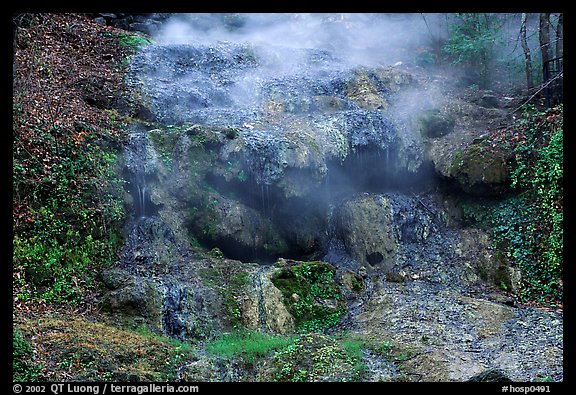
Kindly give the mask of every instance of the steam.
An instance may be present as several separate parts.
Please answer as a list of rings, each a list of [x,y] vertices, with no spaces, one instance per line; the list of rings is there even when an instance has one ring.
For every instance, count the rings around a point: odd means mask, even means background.
[[[263,48],[310,49],[329,51],[349,65],[380,66],[389,66],[413,57],[418,47],[426,44],[430,37],[429,25],[435,15],[407,14],[365,14],[361,13],[307,14],[257,14],[247,13],[245,14],[177,14],[166,22],[155,38],[158,43],[167,44],[215,44],[219,42],[228,42],[252,45]],[[283,53],[278,50],[275,54],[279,63],[294,63],[290,52]]]
[[[241,151],[226,151],[222,156],[239,160],[247,174],[242,181],[229,181],[216,172],[204,180],[217,190],[232,191],[238,200],[259,212],[256,216],[247,211],[243,214],[260,227],[262,254],[271,254],[263,247],[268,244],[262,218],[271,221],[296,255],[312,253],[311,248],[324,249],[326,235],[319,234],[317,226],[324,226],[333,202],[360,191],[379,192],[391,190],[424,189],[432,179],[424,163],[420,135],[410,122],[423,106],[438,105],[440,96],[417,84],[411,84],[410,69],[418,67],[415,61],[418,49],[428,45],[431,35],[425,19],[419,14],[177,14],[165,22],[155,37],[156,45],[145,47],[133,60],[131,66],[139,87],[150,99],[150,110],[157,121],[166,125],[196,124],[222,127],[240,134],[242,141]],[[222,235],[209,243],[216,243],[226,253],[238,257],[256,252],[256,240],[251,247],[241,240],[229,240]],[[407,68],[408,74],[386,69],[391,67]],[[143,193],[135,198],[141,202],[145,197]],[[240,145],[229,145],[234,150]]]
[[[286,88],[321,95],[339,78],[338,73],[346,73],[359,67],[402,67],[410,73],[418,68],[418,53],[430,50],[446,31],[446,21],[438,14],[308,13],[242,13],[238,14],[218,13],[174,14],[164,23],[154,38],[158,45],[166,48],[182,45],[202,49],[206,55],[190,53],[190,59],[183,59],[180,51],[164,50],[161,59],[147,57],[145,68],[156,86],[151,86],[151,90],[170,89],[177,108],[171,105],[158,109],[169,117],[179,108],[186,113],[186,106],[195,111],[194,122],[210,119],[211,123],[223,122],[229,125],[241,126],[254,120],[253,112],[272,94],[286,94]],[[409,108],[411,113],[430,107],[432,102],[440,104],[440,96],[428,87],[426,92],[417,87],[402,93],[404,103],[396,114],[404,119]],[[167,68],[161,65],[172,53],[179,54]],[[224,109],[234,107],[234,115]],[[221,62],[214,65],[203,66],[211,62]],[[239,57],[243,65],[238,67]],[[247,116],[241,116],[241,108]]]

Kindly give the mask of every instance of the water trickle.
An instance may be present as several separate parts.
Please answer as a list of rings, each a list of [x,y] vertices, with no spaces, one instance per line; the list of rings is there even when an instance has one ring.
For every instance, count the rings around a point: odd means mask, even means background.
[[[263,292],[262,281],[262,277],[268,269],[266,266],[261,266],[257,271],[255,277],[255,289],[258,290],[258,320],[261,331],[267,331],[268,329],[266,321],[266,313],[264,297]]]
[[[187,334],[186,319],[185,315],[183,312],[183,306],[186,295],[186,290],[175,284],[168,284],[167,286],[162,313],[163,332],[168,336],[182,340],[186,338]]]
[[[138,199],[136,201],[135,209],[137,218],[144,218],[148,216],[147,209],[147,202],[150,201],[150,196],[149,198],[144,174],[136,174],[136,187]]]
[[[155,207],[151,200],[150,191],[147,181],[152,175],[152,171],[154,164],[149,151],[148,141],[148,137],[144,131],[134,131],[130,134],[127,147],[124,155],[126,167],[125,169],[126,175],[130,183],[129,191],[132,195],[134,207],[134,218],[140,219],[152,216],[155,212]]]

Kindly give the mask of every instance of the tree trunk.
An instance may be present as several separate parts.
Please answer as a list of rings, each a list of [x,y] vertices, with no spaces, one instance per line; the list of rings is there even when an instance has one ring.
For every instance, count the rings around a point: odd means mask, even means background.
[[[540,13],[539,33],[540,49],[541,47],[542,66],[544,67],[546,63],[550,58],[550,20],[549,22],[550,13]]]
[[[521,26],[520,30],[521,38],[521,42],[524,53],[525,59],[525,67],[527,82],[527,87],[530,91],[534,86],[532,74],[532,65],[530,49],[527,42],[526,30],[527,20],[527,14],[522,12],[521,19]]]
[[[556,57],[563,57],[563,13],[560,13],[558,19],[556,31]]]

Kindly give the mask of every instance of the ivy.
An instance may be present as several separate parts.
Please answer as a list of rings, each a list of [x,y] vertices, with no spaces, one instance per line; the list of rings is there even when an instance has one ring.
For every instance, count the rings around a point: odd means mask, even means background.
[[[20,288],[18,295],[22,300],[36,297],[49,302],[78,304],[93,285],[97,269],[113,261],[121,242],[121,225],[125,215],[121,197],[122,182],[116,175],[117,152],[115,147],[101,141],[101,136],[89,125],[79,124],[73,129],[56,125],[36,128],[27,140],[18,140],[14,151],[13,194],[15,209],[14,215],[13,262],[16,283]]]
[[[519,126],[522,132],[520,142],[515,148],[516,166],[511,173],[512,185],[522,191],[522,203],[520,207],[524,222],[524,238],[515,234],[513,257],[528,276],[528,285],[521,296],[542,299],[552,298],[559,301],[562,297],[563,234],[563,105],[558,107],[541,113],[532,106],[525,111]]]
[[[466,205],[464,211],[466,219],[472,222],[483,223],[492,231],[496,245],[510,263],[519,267],[523,275],[523,285],[517,296],[521,302],[534,301],[546,304],[560,303],[563,296],[563,283],[562,279],[563,259],[563,105],[542,112],[533,107],[528,107],[513,127],[515,160],[511,167],[511,184],[517,193],[501,201],[491,205]],[[482,212],[479,206],[489,209]]]

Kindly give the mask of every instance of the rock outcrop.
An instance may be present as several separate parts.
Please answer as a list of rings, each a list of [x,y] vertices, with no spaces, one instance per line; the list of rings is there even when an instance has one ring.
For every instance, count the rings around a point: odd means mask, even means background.
[[[364,378],[398,380],[403,372],[418,374],[423,381],[458,381],[484,379],[481,373],[492,367],[503,368],[509,363],[521,369],[505,377],[516,379],[535,378],[534,370],[526,365],[526,353],[513,352],[508,333],[533,343],[543,336],[552,359],[559,357],[561,321],[556,320],[552,335],[545,337],[540,329],[523,335],[511,327],[524,320],[538,320],[538,313],[517,311],[507,296],[492,297],[500,286],[516,291],[522,281],[518,270],[511,267],[493,251],[488,233],[479,229],[461,227],[459,196],[498,196],[506,191],[508,151],[491,149],[480,136],[476,117],[503,113],[490,98],[471,104],[435,96],[438,92],[422,90],[411,74],[396,67],[351,66],[327,50],[270,48],[222,41],[213,45],[158,44],[144,49],[133,59],[129,83],[141,92],[148,117],[135,126],[125,154],[125,175],[130,181],[125,198],[133,218],[128,225],[126,246],[118,266],[102,274],[108,290],[102,306],[113,314],[138,320],[159,333],[181,339],[210,339],[223,332],[242,328],[284,335],[319,330],[345,329],[361,335],[363,339],[387,339],[386,347],[373,344],[353,359],[329,338],[318,335],[302,337],[290,348],[302,350],[297,356],[286,351],[242,377],[237,360],[224,361],[202,357],[182,368],[182,377],[238,381],[246,378],[326,381],[358,379],[358,362],[369,368]],[[306,361],[329,352],[342,363],[338,372],[309,368]],[[381,349],[396,348],[395,361]],[[293,364],[282,368],[282,354]],[[413,100],[419,94],[432,96]],[[491,351],[494,345],[505,351]]]

